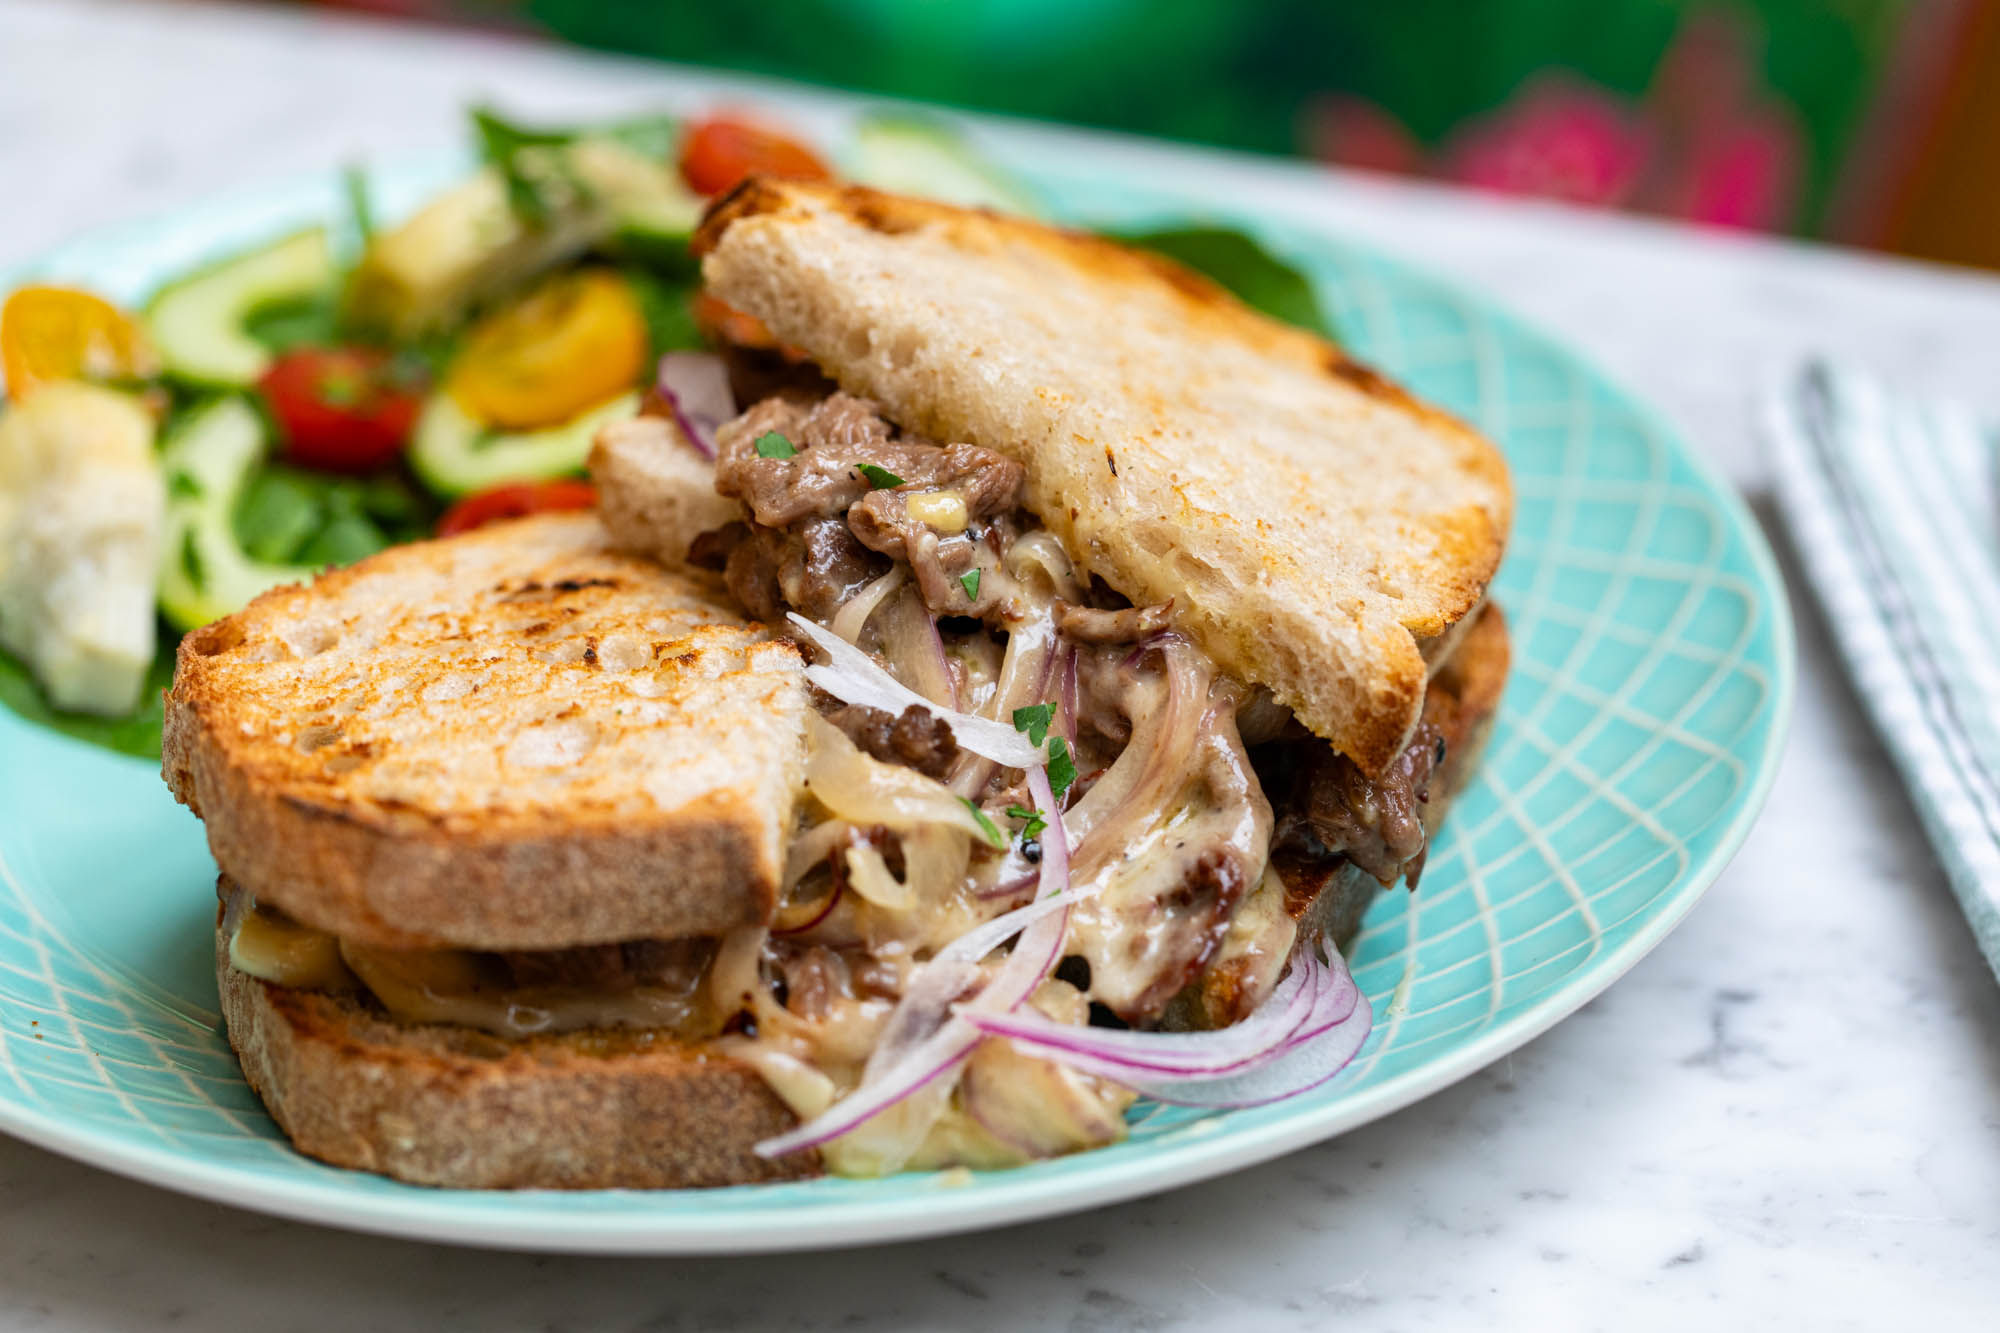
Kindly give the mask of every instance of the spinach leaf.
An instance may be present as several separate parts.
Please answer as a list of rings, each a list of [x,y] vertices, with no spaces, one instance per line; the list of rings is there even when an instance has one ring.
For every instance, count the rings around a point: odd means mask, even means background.
[[[54,709],[25,663],[0,649],[0,703],[29,721],[123,754],[157,761],[160,752],[163,711],[162,694],[171,681],[178,636],[163,624],[159,649],[145,679],[138,708],[125,717],[103,717]]]
[[[505,119],[490,107],[474,107],[471,116],[482,159],[502,173],[512,211],[530,227],[544,227],[564,201],[590,192],[561,154],[549,152],[587,137],[613,140],[643,156],[663,161],[671,156],[679,139],[679,124],[673,117],[654,115],[591,125],[567,127],[528,127]]]
[[[364,479],[335,476],[274,464],[253,474],[232,516],[235,536],[246,552],[259,561],[317,567],[350,563],[391,545],[428,536],[436,508],[408,480],[395,472]]]
[[[568,176],[560,157],[531,150],[563,146],[575,138],[572,131],[531,129],[506,121],[487,107],[473,108],[471,115],[482,159],[499,171],[506,187],[509,204],[516,216],[529,227],[545,227],[556,209],[561,191],[579,189],[581,184]]]
[[[303,300],[283,302],[254,309],[244,319],[244,330],[254,340],[272,352],[280,354],[302,347],[335,345],[342,341],[337,298],[331,293]]]
[[[1298,270],[1273,255],[1255,239],[1238,230],[1222,226],[1202,225],[1110,233],[1118,240],[1165,255],[1212,279],[1250,306],[1272,317],[1337,341],[1338,332],[1322,310],[1309,280]]]
[[[634,296],[646,324],[654,358],[671,350],[706,350],[707,346],[696,325],[693,314],[694,282],[679,283],[668,280],[652,269],[635,265],[624,265],[620,270]]]

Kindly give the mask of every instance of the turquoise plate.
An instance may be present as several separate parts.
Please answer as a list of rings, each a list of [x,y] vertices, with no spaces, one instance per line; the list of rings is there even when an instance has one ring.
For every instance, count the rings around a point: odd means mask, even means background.
[[[780,1250],[930,1235],[1087,1208],[1212,1176],[1344,1132],[1460,1079],[1552,1026],[1629,969],[1683,917],[1744,837],[1772,779],[1788,709],[1794,646],[1778,572],[1744,506],[1663,422],[1572,353],[1474,297],[1348,242],[1274,227],[1252,228],[1307,271],[1356,353],[1481,426],[1506,448],[1519,492],[1515,536],[1494,592],[1511,619],[1517,660],[1486,758],[1432,854],[1421,892],[1381,895],[1353,949],[1353,970],[1376,1008],[1378,1028],[1351,1067],[1328,1086],[1276,1105],[1218,1114],[1140,1105],[1125,1144],[1007,1172],[928,1174],[682,1192],[496,1193],[426,1190],[323,1166],[291,1152],[242,1080],[220,1027],[211,964],[214,871],[197,822],[170,799],[155,769],[0,715],[0,1129],[88,1162],[192,1194],[300,1219],[437,1240],[555,1250],[668,1253]],[[8,277],[71,278],[127,300],[212,253],[340,213],[334,182],[318,179],[217,200],[202,208],[83,239]],[[1130,225],[1199,212],[1165,197],[1043,175],[1037,183],[1070,219]],[[380,174],[380,206],[409,205],[453,169],[443,162]]]

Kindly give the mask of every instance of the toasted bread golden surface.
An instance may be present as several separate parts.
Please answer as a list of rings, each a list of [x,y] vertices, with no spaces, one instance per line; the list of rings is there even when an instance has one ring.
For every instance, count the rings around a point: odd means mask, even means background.
[[[708,583],[612,552],[594,514],[557,514],[497,524],[463,536],[397,547],[305,585],[279,589],[183,639],[166,711],[163,769],[174,794],[201,815],[218,864],[262,899],[312,926],[381,947],[543,948],[708,934],[769,918],[803,772],[806,701],[801,660],[791,645],[763,640]]]
[[[401,1024],[384,1017],[357,994],[286,989],[236,970],[228,961],[227,941],[218,937],[218,982],[229,1035],[248,1081],[298,1150],[333,1165],[377,1172],[416,1184],[461,1188],[662,1188],[716,1186],[818,1174],[816,1153],[769,1161],[754,1154],[754,1143],[790,1128],[796,1120],[755,1071],[737,1061],[644,1032],[593,1032],[510,1041],[458,1026]]]
[[[1267,686],[1309,726],[1373,774],[1385,768],[1418,720],[1427,675],[1417,640],[1438,635],[1478,603],[1502,553],[1512,508],[1508,474],[1496,448],[1457,419],[1419,403],[1330,344],[1252,312],[1209,282],[1163,259],[1031,222],[837,185],[752,180],[713,206],[695,240],[710,289],[807,352],[848,391],[874,398],[902,425],[943,440],[964,440],[1016,456],[1028,466],[1027,503],[1084,568],[1139,604],[1173,600],[1175,621],[1233,674]]]

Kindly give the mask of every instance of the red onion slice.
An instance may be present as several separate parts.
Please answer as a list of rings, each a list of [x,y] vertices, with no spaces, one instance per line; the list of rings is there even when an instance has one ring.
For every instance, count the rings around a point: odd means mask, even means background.
[[[1248,1072],[1214,1079],[1140,1079],[1127,1084],[1143,1095],[1165,1103],[1215,1109],[1233,1109],[1259,1105],[1298,1095],[1328,1081],[1345,1068],[1364,1045],[1372,1029],[1372,1008],[1363,995],[1348,1018],[1310,1040],[1295,1045],[1280,1058]]]
[[[1240,1071],[1250,1065],[1277,1057],[1294,1041],[1314,1034],[1302,1031],[1315,1011],[1333,1009],[1322,994],[1333,981],[1327,968],[1309,953],[1301,956],[1261,1006],[1246,1020],[1221,1030],[1187,1033],[1136,1032],[1085,1027],[1056,1021],[1031,1010],[1002,1015],[975,1015],[969,1020],[988,1034],[1012,1038],[1019,1044],[1079,1058],[1065,1061],[1113,1077],[1143,1072],[1211,1076]],[[1350,982],[1343,1007],[1319,1031],[1345,1018],[1352,1008],[1353,992]]]
[[[953,1076],[983,1036],[967,1014],[1013,1011],[1029,998],[1060,959],[1073,900],[1068,890],[1068,844],[1045,771],[1037,764],[1027,770],[1031,793],[1049,822],[1043,834],[1044,851],[1038,900],[974,929],[941,950],[914,979],[885,1026],[883,1039],[869,1060],[860,1085],[818,1117],[753,1147],[760,1156],[775,1157],[818,1146],[845,1134],[949,1074]],[[985,987],[956,1013],[950,1005],[973,976],[973,965],[998,945],[1018,933],[1013,949]]]
[[[1152,1033],[1104,1031],[1053,1022],[1033,1013],[986,1014],[962,1009],[967,1021],[990,1035],[1008,1037],[1044,1057],[1111,1080],[1161,1102],[1215,1108],[1251,1106],[1293,1095],[1322,1083],[1345,1067],[1365,1042],[1372,1025],[1372,1010],[1354,983],[1338,951],[1326,943],[1329,962],[1322,963],[1310,943],[1302,943],[1293,958],[1293,969],[1251,1017],[1229,1028],[1199,1033]]]
[[[965,749],[1012,768],[1033,769],[1044,762],[1040,749],[1009,724],[947,708],[923,697],[898,681],[865,652],[794,612],[787,615],[790,621],[829,658],[828,664],[808,667],[807,680],[847,703],[879,708],[897,716],[913,704],[948,723],[958,744]]]
[[[738,413],[724,362],[716,355],[694,352],[671,352],[661,356],[656,376],[656,389],[672,413],[678,427],[689,443],[709,461],[717,457],[715,430]]]

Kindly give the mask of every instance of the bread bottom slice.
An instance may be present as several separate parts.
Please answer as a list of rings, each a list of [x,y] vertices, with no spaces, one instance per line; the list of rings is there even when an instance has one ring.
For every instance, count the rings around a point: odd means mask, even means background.
[[[816,1152],[769,1161],[754,1154],[752,1145],[797,1123],[794,1117],[751,1067],[654,1032],[593,1032],[511,1040],[456,1026],[403,1024],[384,1017],[357,994],[296,990],[265,982],[230,965],[227,940],[218,931],[218,979],[229,1036],[248,1081],[297,1150],[329,1164],[380,1173],[409,1183],[454,1188],[642,1189],[717,1186],[819,1175]]]

